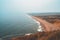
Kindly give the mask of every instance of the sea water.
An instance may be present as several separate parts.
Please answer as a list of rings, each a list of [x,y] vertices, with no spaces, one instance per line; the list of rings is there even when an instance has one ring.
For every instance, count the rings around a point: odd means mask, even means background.
[[[34,19],[33,18],[26,14],[16,13],[10,13],[12,14],[4,13],[6,14],[1,14],[0,19],[0,37],[5,37],[9,35],[9,36],[13,35],[17,35],[20,34],[18,35],[29,33],[33,33],[37,32],[37,28],[38,26],[36,22],[32,20]]]

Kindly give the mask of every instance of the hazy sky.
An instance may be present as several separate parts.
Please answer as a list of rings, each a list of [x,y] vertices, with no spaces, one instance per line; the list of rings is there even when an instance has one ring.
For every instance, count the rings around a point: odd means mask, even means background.
[[[60,12],[60,0],[0,0],[1,6],[1,10],[0,8],[1,12],[6,13],[18,13],[16,12],[20,13],[22,12],[26,13],[39,12]]]
[[[23,8],[24,12],[58,12],[59,11],[60,13],[60,0],[24,0],[23,3]]]

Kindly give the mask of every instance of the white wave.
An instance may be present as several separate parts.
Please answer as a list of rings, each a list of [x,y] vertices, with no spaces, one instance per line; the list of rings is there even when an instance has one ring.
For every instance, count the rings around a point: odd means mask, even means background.
[[[38,32],[42,32],[43,30],[42,31],[42,26],[39,24],[41,23],[36,20],[34,19],[32,20],[36,22],[38,26],[37,30]],[[27,15],[29,18],[33,18],[31,16]]]
[[[28,36],[32,34],[33,33],[28,33],[24,35],[28,35]]]

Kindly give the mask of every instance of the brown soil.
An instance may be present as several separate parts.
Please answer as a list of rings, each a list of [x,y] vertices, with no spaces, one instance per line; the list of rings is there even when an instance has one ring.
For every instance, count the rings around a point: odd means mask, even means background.
[[[60,20],[56,20],[53,24],[58,27],[60,27]]]
[[[38,32],[38,33],[27,36],[17,37],[12,38],[11,40],[60,40],[60,31],[58,29],[58,31],[46,32]]]

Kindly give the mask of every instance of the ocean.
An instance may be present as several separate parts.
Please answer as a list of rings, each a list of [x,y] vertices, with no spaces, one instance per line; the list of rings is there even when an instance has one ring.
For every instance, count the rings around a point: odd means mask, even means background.
[[[32,17],[26,14],[17,13],[13,13],[9,14],[7,13],[5,14],[1,14],[0,19],[0,38],[11,36],[22,35],[26,34],[27,33],[33,33],[37,32],[37,28],[38,26],[36,22],[34,21]]]

